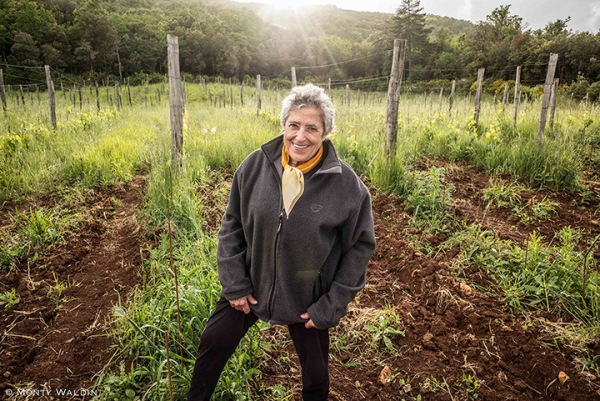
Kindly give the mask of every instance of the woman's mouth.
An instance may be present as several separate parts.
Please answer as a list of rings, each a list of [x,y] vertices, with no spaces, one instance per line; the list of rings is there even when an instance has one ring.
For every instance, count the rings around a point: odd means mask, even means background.
[[[292,145],[297,149],[301,150],[305,149],[310,145],[306,145],[302,146],[298,145],[293,142],[292,141]]]

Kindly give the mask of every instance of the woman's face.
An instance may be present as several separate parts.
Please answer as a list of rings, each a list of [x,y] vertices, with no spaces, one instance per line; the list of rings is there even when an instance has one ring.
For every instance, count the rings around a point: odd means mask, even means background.
[[[290,111],[284,127],[284,145],[290,157],[290,164],[295,166],[309,160],[315,155],[322,145],[323,140],[324,128],[320,110],[317,107],[309,106]]]

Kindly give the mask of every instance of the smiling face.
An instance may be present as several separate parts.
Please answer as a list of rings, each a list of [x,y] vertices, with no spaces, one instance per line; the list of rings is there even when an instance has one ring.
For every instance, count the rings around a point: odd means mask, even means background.
[[[316,107],[312,106],[309,106],[290,111],[284,127],[284,144],[290,157],[290,165],[296,166],[309,160],[315,155],[322,145],[324,138],[323,139],[324,128],[320,110]]]

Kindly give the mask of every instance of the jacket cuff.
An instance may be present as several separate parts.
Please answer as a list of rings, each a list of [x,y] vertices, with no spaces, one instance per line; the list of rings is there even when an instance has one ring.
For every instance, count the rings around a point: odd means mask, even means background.
[[[224,288],[221,292],[221,296],[227,300],[230,301],[230,300],[234,300],[253,293],[253,289],[251,287],[248,289],[244,289],[233,292],[225,292]]]
[[[327,319],[326,314],[319,311],[317,304],[313,304],[307,308],[307,311],[310,316],[310,318],[313,322],[315,324],[316,328],[322,330],[332,328],[338,325],[340,321],[341,317],[336,317],[330,316],[334,319]]]

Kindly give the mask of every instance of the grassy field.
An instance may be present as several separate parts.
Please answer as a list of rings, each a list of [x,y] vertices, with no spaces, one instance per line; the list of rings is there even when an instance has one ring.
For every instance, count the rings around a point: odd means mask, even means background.
[[[69,207],[87,191],[126,183],[142,171],[147,175],[147,191],[144,209],[139,212],[146,219],[146,232],[160,232],[142,265],[144,284],[138,288],[132,302],[114,307],[112,335],[117,346],[113,364],[98,377],[99,399],[138,399],[163,400],[169,396],[169,376],[176,399],[184,399],[200,333],[219,295],[215,255],[217,234],[206,222],[223,208],[228,190],[227,179],[247,154],[280,132],[278,112],[285,91],[263,91],[262,110],[257,112],[254,90],[247,87],[242,107],[237,86],[186,84],[183,169],[174,169],[170,162],[169,109],[166,95],[159,101],[156,96],[161,87],[135,88],[139,100],[119,108],[109,106],[109,93],[103,93],[101,112],[96,110],[95,98],[85,99],[81,108],[66,97],[58,97],[58,129],[52,130],[44,100],[27,102],[24,108],[10,107],[0,122],[0,202],[21,205],[33,197],[58,196],[64,201],[53,209],[41,208],[2,217],[0,259],[3,274],[29,266],[34,269],[40,249],[61,240],[78,225],[78,216]],[[502,208],[527,224],[544,221],[555,213],[556,205],[542,198],[526,204],[521,195],[526,191],[549,190],[573,194],[594,221],[600,216],[598,186],[592,185],[600,180],[600,125],[598,105],[585,106],[560,98],[553,128],[548,126],[542,149],[536,142],[541,101],[522,102],[517,125],[513,126],[513,106],[484,101],[478,127],[474,124],[472,99],[458,96],[449,116],[447,98],[401,95],[397,156],[393,161],[385,158],[385,93],[353,93],[348,105],[343,91],[335,91],[337,130],[332,139],[340,155],[377,191],[398,196],[422,234],[413,244],[422,254],[433,255],[444,247],[458,246],[463,265],[476,266],[492,276],[515,314],[534,308],[574,317],[578,323],[573,332],[588,339],[600,336],[600,278],[595,257],[600,233],[575,227],[557,230],[556,241],[533,234],[525,244],[513,243],[475,225],[463,225],[449,213],[453,196],[444,167],[423,168],[425,160],[473,166],[491,177],[484,193],[488,208]],[[262,399],[291,399],[284,388],[259,386],[253,379],[258,373],[256,362],[265,351],[261,333],[269,329],[267,324],[257,325],[228,364],[214,399],[227,400]],[[398,330],[378,317],[366,330],[379,338],[391,339]],[[18,294],[9,288],[1,288],[0,305],[8,310],[18,305]],[[213,93],[234,93],[234,104],[209,105],[209,89]],[[597,375],[600,371],[600,358],[590,353],[584,364]],[[448,239],[442,244],[431,244],[421,238],[443,232]],[[175,269],[178,281],[178,300],[173,286]],[[203,195],[221,200],[215,207]],[[165,340],[169,340],[168,361]]]

